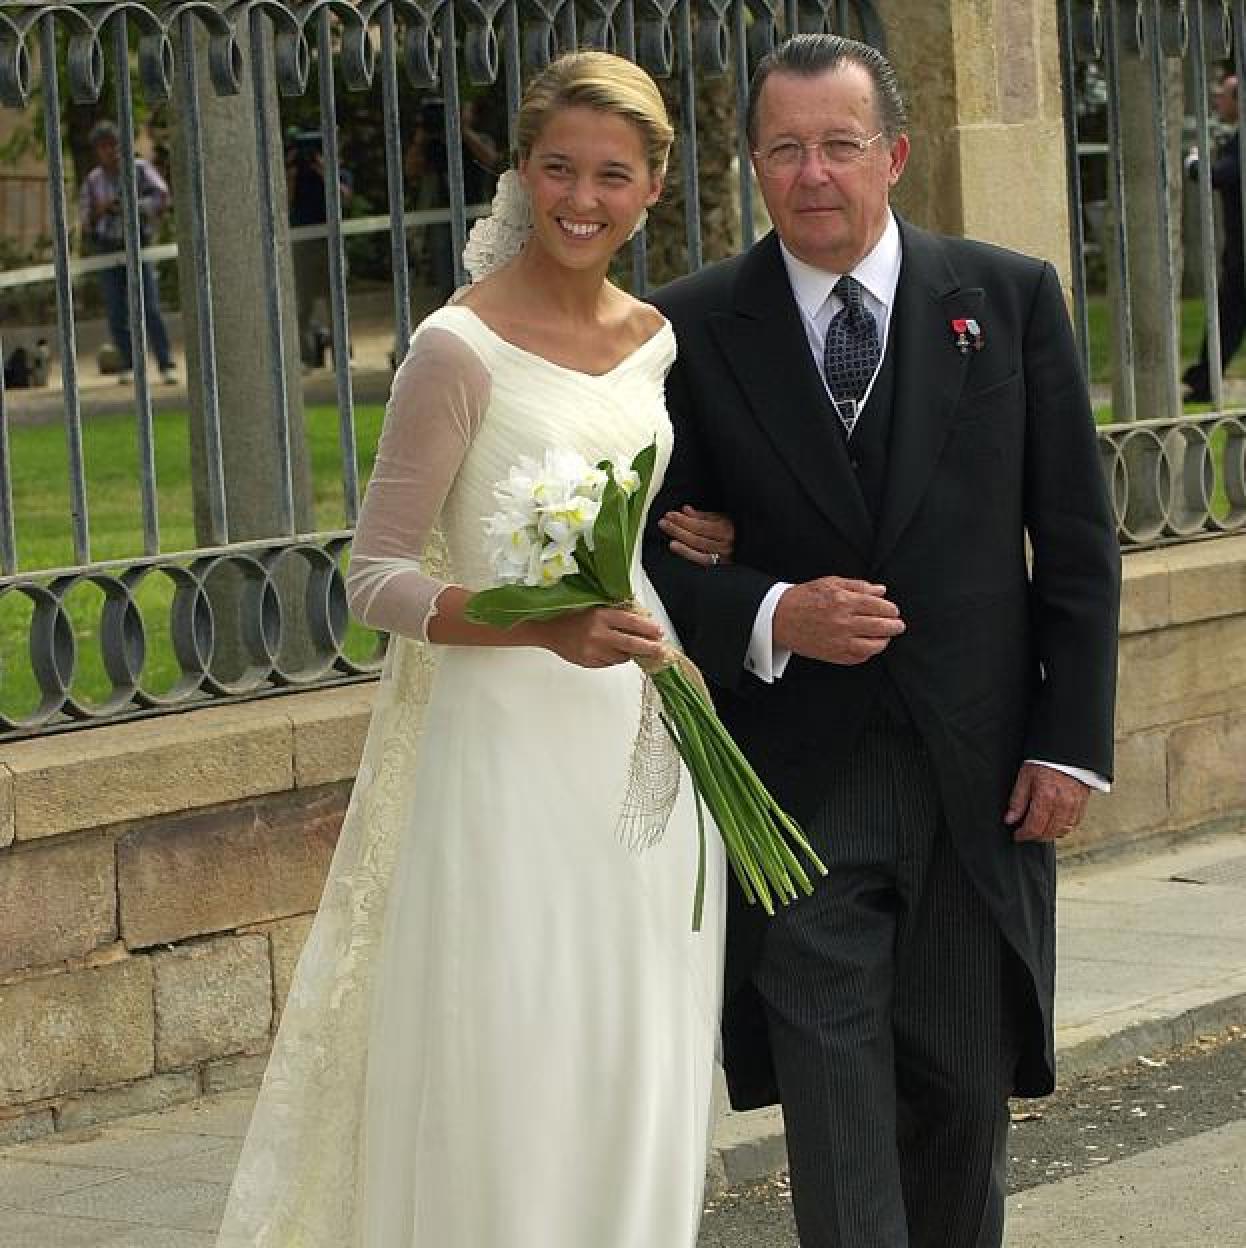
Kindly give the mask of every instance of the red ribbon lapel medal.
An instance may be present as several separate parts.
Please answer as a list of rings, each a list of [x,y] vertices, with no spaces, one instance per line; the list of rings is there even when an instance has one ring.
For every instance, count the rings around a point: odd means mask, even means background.
[[[962,354],[966,354],[971,347],[976,351],[980,351],[984,345],[982,329],[975,318],[952,318],[951,325],[955,345]]]

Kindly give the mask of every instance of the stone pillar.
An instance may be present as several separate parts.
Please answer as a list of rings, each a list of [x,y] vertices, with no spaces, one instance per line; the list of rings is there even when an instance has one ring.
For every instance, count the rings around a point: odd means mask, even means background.
[[[916,223],[939,232],[990,241],[1051,260],[1068,289],[1070,248],[1056,5],[1035,0],[929,0],[926,4],[891,4],[885,14],[889,50],[909,108],[912,157],[894,198],[897,209]]]
[[[241,88],[234,96],[217,96],[209,74],[206,33],[197,28],[195,38],[219,412],[230,541],[282,536],[278,483],[281,472],[267,299],[265,251],[276,251],[280,281],[295,529],[300,533],[314,530],[310,465],[304,432],[302,380],[289,243],[283,153],[270,44],[255,53],[268,57],[269,88],[266,106],[273,166],[259,169],[255,139],[255,109],[250,78],[251,46],[246,21],[237,30],[243,65]],[[202,409],[196,267],[190,215],[190,182],[185,123],[179,118],[173,141],[173,168],[178,207],[179,273],[191,411],[190,448],[197,542],[210,545],[205,413]],[[218,623],[215,675],[234,680],[244,663],[236,631],[236,586],[223,576],[211,589]],[[280,584],[287,615],[282,658],[289,666],[298,666],[310,649],[305,629],[295,613],[301,601],[297,570]],[[257,219],[261,179],[269,180],[275,211],[271,229]],[[175,94],[175,106],[181,115],[186,103]],[[186,55],[178,37],[177,57]]]

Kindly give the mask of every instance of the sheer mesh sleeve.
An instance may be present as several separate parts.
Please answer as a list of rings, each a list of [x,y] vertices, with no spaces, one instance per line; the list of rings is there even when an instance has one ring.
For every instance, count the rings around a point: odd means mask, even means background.
[[[373,474],[364,497],[346,577],[347,600],[353,613],[370,627],[412,638],[426,639],[428,621],[436,614],[436,600],[447,584],[425,571],[424,556],[435,522],[488,405],[491,384],[488,372],[473,350],[452,332],[429,327],[417,337],[394,378]]]

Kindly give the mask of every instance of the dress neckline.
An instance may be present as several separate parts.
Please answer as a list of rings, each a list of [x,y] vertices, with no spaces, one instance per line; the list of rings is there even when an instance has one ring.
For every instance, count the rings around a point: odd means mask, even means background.
[[[594,373],[560,364],[546,357],[522,347],[501,335],[468,306],[461,303],[447,304],[442,311],[454,311],[466,313],[484,332],[493,341],[508,350],[531,361],[538,362],[550,368],[582,379],[599,380],[611,378],[657,342],[673,332],[669,321],[663,316],[660,328],[604,372]]]

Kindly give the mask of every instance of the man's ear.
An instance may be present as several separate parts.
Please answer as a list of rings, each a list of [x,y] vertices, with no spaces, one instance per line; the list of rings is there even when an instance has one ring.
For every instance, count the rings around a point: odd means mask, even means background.
[[[889,185],[893,186],[897,184],[905,168],[910,151],[910,143],[907,135],[902,133],[892,144],[890,150]]]

